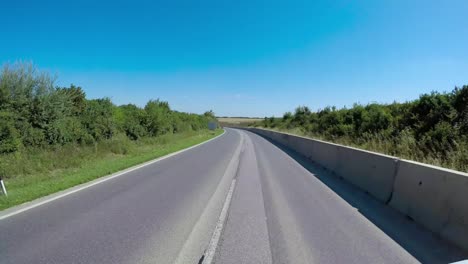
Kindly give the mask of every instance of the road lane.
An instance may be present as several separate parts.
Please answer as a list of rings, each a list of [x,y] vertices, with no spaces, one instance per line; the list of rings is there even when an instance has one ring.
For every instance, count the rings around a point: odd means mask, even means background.
[[[216,225],[232,177],[236,176],[236,185],[213,263],[445,263],[466,258],[466,253],[455,249],[404,217],[354,187],[301,159],[288,150],[282,149],[256,134],[240,130],[228,129],[224,136],[193,149],[110,180],[0,221],[0,263],[174,263],[197,263],[207,245]],[[405,237],[407,243],[403,243],[401,237]]]
[[[243,149],[236,179],[237,180],[236,189],[234,193],[224,231],[215,259],[215,263],[231,264],[238,263],[246,263],[267,264],[272,262],[267,225],[260,179],[255,153],[252,141],[243,131],[244,139]]]
[[[260,171],[267,202],[267,214],[269,219],[278,219],[269,222],[271,237],[279,237],[271,241],[272,245],[273,258],[280,263],[418,263],[415,259],[358,212],[291,158],[270,143],[252,134],[259,162]],[[282,228],[286,226],[295,226],[293,230]],[[286,251],[283,247],[283,243],[288,246]],[[290,239],[292,233],[296,233],[294,237]]]
[[[232,206],[221,242],[216,263],[383,263],[445,263],[466,258],[466,254],[437,239],[429,232],[421,228],[401,215],[387,212],[392,210],[350,185],[322,170],[315,170],[317,175],[306,169],[286,152],[262,137],[250,132],[244,131],[246,139],[254,144],[245,144],[238,176],[238,184],[233,197]],[[411,243],[398,243],[367,218],[360,210],[373,210],[391,218],[387,219],[387,225],[393,228],[392,233],[408,232]],[[339,181],[348,196],[365,197],[372,206],[367,208],[354,207],[323,182],[322,178]],[[261,261],[245,258],[256,252],[262,256],[264,246],[268,246],[272,257],[263,257]],[[262,247],[257,243],[266,235],[261,232],[263,225],[267,226],[268,240]],[[260,178],[260,186],[256,186],[254,178]],[[250,185],[241,185],[242,181],[250,181]],[[253,231],[252,226],[257,226],[260,230]],[[255,197],[256,201],[244,198]],[[242,166],[251,168],[243,171]],[[260,199],[264,204],[256,204]],[[251,208],[247,216],[247,208]]]
[[[228,129],[224,135],[212,141],[177,155],[134,171],[119,177],[13,216],[0,221],[0,263],[151,263],[169,263],[173,262],[216,189],[235,150],[240,141],[239,133]],[[216,218],[210,224],[214,226]]]

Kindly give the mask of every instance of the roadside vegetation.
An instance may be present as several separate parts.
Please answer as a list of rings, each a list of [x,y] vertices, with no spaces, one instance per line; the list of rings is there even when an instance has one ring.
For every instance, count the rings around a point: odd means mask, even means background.
[[[416,100],[403,103],[380,104],[374,103],[366,105],[355,104],[350,108],[343,108],[329,107],[313,112],[306,106],[297,107],[294,112],[286,112],[282,118],[270,117],[251,125],[324,140],[417,161],[462,171],[468,172],[468,86],[458,87],[447,93],[434,92],[422,95]]]
[[[95,99],[87,99],[81,87],[72,85],[68,87],[55,87],[53,78],[46,73],[38,71],[32,64],[17,63],[13,65],[5,65],[0,75],[0,176],[6,183],[9,197],[0,196],[0,210],[24,202],[88,181],[199,143],[220,134],[221,130],[211,131],[207,130],[208,122],[217,122],[213,112],[209,111],[202,115],[179,112],[172,110],[167,102],[152,99],[142,108],[132,104],[117,106],[113,104],[109,98]]]

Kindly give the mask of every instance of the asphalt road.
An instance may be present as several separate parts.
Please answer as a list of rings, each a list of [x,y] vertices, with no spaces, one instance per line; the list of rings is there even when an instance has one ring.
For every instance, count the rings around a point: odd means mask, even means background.
[[[440,240],[410,220],[398,214],[347,183],[315,167],[293,152],[275,145],[258,135],[245,131],[228,129],[224,135],[212,141],[179,154],[4,219],[0,220],[0,263],[198,263],[209,245],[233,178],[236,182],[220,238],[215,248],[214,263],[448,263],[466,258],[465,253]]]

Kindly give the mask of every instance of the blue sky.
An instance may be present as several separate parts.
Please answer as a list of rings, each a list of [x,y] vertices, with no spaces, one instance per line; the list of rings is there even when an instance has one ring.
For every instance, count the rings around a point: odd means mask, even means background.
[[[432,91],[449,91],[455,86],[468,85],[468,25],[466,21],[468,1],[311,1],[243,1],[225,1],[221,0],[191,1],[92,1],[17,1],[2,1],[1,10],[3,25],[0,29],[0,62],[33,61],[39,68],[58,75],[57,85],[66,86],[72,83],[83,87],[89,98],[109,97],[117,104],[133,103],[142,106],[150,99],[166,99],[175,110],[201,113],[212,108],[219,116],[280,116],[300,105],[306,105],[315,110],[331,105],[342,107],[358,103],[404,101],[417,98],[419,94]]]

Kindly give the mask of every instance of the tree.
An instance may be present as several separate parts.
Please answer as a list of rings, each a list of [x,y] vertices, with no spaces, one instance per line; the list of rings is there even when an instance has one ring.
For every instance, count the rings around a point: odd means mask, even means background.
[[[459,126],[462,133],[466,135],[468,134],[468,85],[466,85],[461,88],[456,87],[453,92],[454,97],[453,104],[454,107],[457,112],[456,122],[457,126]]]
[[[145,120],[146,115],[145,111],[132,104],[124,105],[115,108],[114,113],[114,117],[117,125],[119,129],[125,133],[130,139],[135,140],[143,137],[147,135],[146,129],[143,124]]]
[[[113,119],[113,110],[114,106],[108,97],[103,99],[95,99],[87,101],[86,107],[84,112],[82,116],[83,123],[85,128],[90,135],[96,140],[109,139],[114,135],[115,129],[115,125]]]
[[[171,116],[169,104],[166,102],[158,100],[151,100],[146,104],[145,108],[146,115],[145,126],[150,136],[156,136],[163,135],[167,133],[172,133],[173,129],[171,121]]]
[[[7,112],[0,112],[0,153],[9,153],[17,151],[21,143],[19,138],[19,134],[14,126],[11,114]]]

